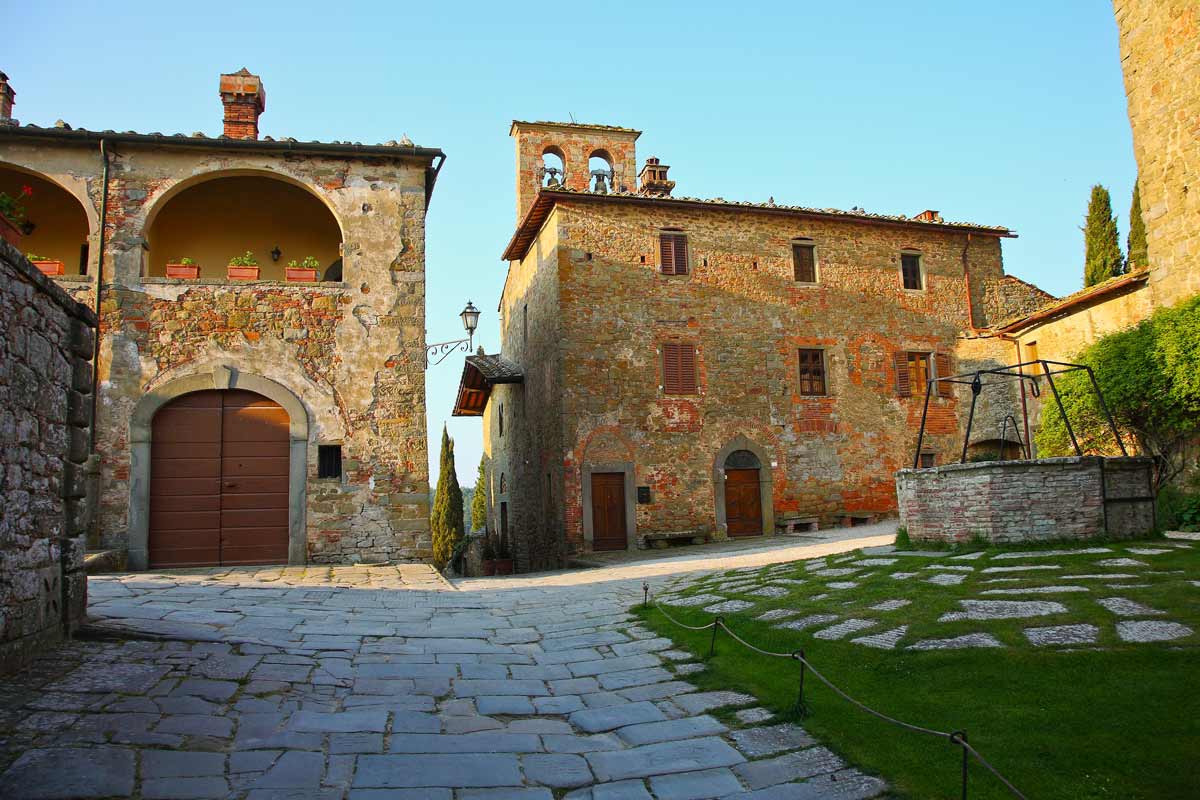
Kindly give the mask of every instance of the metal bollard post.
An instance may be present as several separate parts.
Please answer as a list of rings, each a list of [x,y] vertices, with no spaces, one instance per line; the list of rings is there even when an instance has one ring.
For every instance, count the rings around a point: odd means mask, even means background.
[[[968,792],[968,760],[969,756],[967,748],[962,745],[969,740],[965,731],[956,731],[951,734],[950,738],[951,742],[959,745],[962,751],[961,772],[961,794],[962,800],[967,800]]]
[[[799,686],[797,699],[795,707],[795,712],[798,717],[802,719],[808,715],[808,709],[804,701],[804,688],[806,667],[804,650],[800,650],[792,655],[799,661],[800,667]]]
[[[648,599],[649,587],[648,582],[644,581],[642,586],[644,594],[644,598],[643,607],[648,606]]]
[[[712,658],[715,654],[715,645],[718,629],[723,623],[723,617],[719,616],[714,619],[712,630],[712,635],[710,643],[710,647],[709,658]]]

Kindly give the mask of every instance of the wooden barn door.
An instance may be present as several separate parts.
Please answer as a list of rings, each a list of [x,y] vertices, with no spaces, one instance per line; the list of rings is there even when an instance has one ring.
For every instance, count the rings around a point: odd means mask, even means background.
[[[153,421],[151,460],[149,566],[168,567],[287,563],[288,553],[289,423],[286,411],[276,403],[254,393],[238,390],[210,390],[183,395],[160,409]]]
[[[624,550],[628,547],[625,505],[625,473],[593,473],[591,502],[593,539],[593,547],[594,551],[613,550]]]
[[[726,520],[729,536],[740,536],[761,535],[763,531],[761,500],[759,481],[759,469],[732,469],[726,468],[725,499]]]

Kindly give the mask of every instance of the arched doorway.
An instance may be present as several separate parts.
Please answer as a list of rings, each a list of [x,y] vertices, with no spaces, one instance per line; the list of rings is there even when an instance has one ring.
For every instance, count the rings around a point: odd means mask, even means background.
[[[173,567],[288,563],[289,547],[290,422],[288,412],[276,402],[255,392],[239,389],[210,389],[186,393],[164,404],[153,416],[150,455],[149,525],[148,548],[149,566],[156,568]]]
[[[729,536],[742,536],[761,535],[763,531],[762,498],[760,487],[761,462],[753,452],[743,449],[733,451],[727,456],[724,463],[725,483],[725,515]]]

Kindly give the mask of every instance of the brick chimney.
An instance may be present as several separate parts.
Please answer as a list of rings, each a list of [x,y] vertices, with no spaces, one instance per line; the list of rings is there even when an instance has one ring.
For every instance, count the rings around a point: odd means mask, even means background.
[[[15,91],[8,81],[8,76],[4,73],[0,71],[0,125],[18,125],[17,120],[12,119],[12,110],[15,100]]]
[[[247,69],[243,68],[234,74],[221,74],[219,91],[224,109],[224,122],[223,135],[228,138],[241,139],[258,139],[258,118],[265,109],[265,90],[260,77],[252,74]]]
[[[669,166],[661,164],[659,159],[655,157],[648,157],[639,175],[639,193],[644,195],[657,196],[669,196],[675,186],[675,182],[667,179]]]
[[[936,222],[941,223],[943,219],[939,212],[935,210],[925,210],[916,215],[915,219],[919,221],[930,222]]]

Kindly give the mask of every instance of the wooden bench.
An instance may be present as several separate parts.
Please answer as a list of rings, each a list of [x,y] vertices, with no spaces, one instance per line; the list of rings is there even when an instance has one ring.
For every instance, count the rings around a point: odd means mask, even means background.
[[[785,517],[776,519],[775,526],[778,533],[785,535],[789,535],[807,532],[819,531],[819,517]]]

